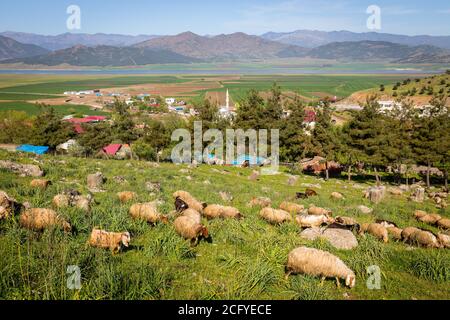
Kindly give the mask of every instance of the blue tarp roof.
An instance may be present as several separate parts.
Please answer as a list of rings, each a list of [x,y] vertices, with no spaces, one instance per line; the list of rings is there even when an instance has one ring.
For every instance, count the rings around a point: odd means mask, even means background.
[[[21,145],[16,148],[17,151],[19,151],[33,153],[40,155],[47,153],[49,149],[49,147],[45,146],[41,146],[25,145]]]
[[[233,161],[232,161],[231,165],[238,166],[238,165],[242,165],[245,161],[249,161],[251,165],[262,165],[266,159],[262,157],[254,157],[249,155],[245,155],[239,157]],[[215,158],[215,155],[209,153],[208,158],[211,159]]]

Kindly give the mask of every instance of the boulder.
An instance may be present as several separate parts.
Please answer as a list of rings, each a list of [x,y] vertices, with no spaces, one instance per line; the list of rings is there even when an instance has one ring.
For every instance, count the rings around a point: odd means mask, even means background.
[[[384,198],[385,197],[386,189],[385,187],[371,187],[366,191],[365,196],[368,199],[372,202],[376,204],[380,203]]]
[[[373,209],[370,208],[366,206],[362,205],[360,206],[358,206],[358,210],[363,214],[369,214],[373,213]]]
[[[0,168],[2,168],[19,174],[22,176],[39,177],[43,177],[44,173],[40,168],[39,166],[35,165],[24,164],[20,164],[9,161],[0,161]]]
[[[298,181],[298,177],[296,176],[289,176],[287,183],[288,186],[294,186]]]
[[[105,181],[105,179],[102,173],[100,172],[96,172],[98,173],[88,175],[87,180],[87,184],[89,189],[92,190],[97,190],[101,189]]]
[[[418,187],[413,193],[410,198],[411,201],[420,203],[424,202],[425,198],[425,189],[421,187]]]
[[[342,250],[352,250],[358,246],[358,242],[356,238],[352,232],[346,229],[334,228],[320,229],[322,228],[310,228],[303,231],[300,235],[303,239],[313,241],[320,238],[328,241],[331,245],[337,249]]]

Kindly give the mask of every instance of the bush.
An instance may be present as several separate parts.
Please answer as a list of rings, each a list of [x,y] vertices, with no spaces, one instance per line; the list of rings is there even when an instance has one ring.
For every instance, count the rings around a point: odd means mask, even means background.
[[[132,145],[132,150],[133,152],[140,160],[155,161],[157,157],[155,150],[148,144],[146,143],[141,139],[137,141]]]

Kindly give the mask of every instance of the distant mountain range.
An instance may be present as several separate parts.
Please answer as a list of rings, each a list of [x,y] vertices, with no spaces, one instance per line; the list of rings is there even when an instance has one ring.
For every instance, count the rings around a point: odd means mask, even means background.
[[[432,46],[424,45],[414,47],[395,43],[378,41],[360,41],[358,42],[335,42],[312,49],[308,52],[308,56],[319,59],[328,59],[352,62],[353,61],[372,61],[379,60],[390,61],[396,63],[447,63],[450,59],[450,51]]]
[[[399,35],[384,33],[368,32],[370,33],[357,33],[346,31],[334,31],[330,32],[305,30],[299,30],[291,32],[281,33],[270,32],[262,35],[261,37],[265,39],[292,45],[295,45],[307,48],[313,48],[336,42],[347,42],[370,41],[381,41],[407,45],[409,46],[430,45],[446,49],[450,49],[450,36],[431,36],[425,35],[413,36]]]
[[[141,48],[162,49],[169,50],[177,53],[183,55],[200,59],[213,60],[232,60],[255,59],[283,58],[288,57],[300,57],[305,55],[307,50],[297,46],[288,45],[268,40],[263,39],[257,36],[253,36],[242,33],[235,33],[228,35],[220,35],[211,37],[198,35],[191,32],[187,32],[174,36],[168,36],[155,38],[135,45],[135,47]]]
[[[112,34],[107,34],[99,33],[95,34],[73,33],[66,33],[53,36],[28,33],[14,32],[8,31],[6,32],[0,33],[0,35],[10,38],[22,43],[33,44],[52,51],[70,48],[79,45],[92,47],[105,45],[110,46],[123,47],[130,46],[157,37],[154,35],[140,35],[136,36]]]
[[[187,63],[202,62],[198,59],[184,56],[171,51],[166,50],[128,47],[120,47],[104,46],[88,47],[79,45],[71,48],[56,51],[43,55],[32,57],[9,60],[8,63],[21,63],[33,65],[37,65],[56,66],[64,64],[68,64],[74,66],[84,66],[88,67],[93,66],[105,67],[109,66],[116,67],[154,64]]]
[[[49,52],[49,51],[45,49],[35,45],[27,44],[20,43],[10,38],[0,36],[0,61],[3,60],[15,58],[21,58],[39,55],[45,54]]]
[[[63,64],[75,66],[130,66],[152,64],[241,61],[296,57],[335,60],[348,62],[369,61],[378,61],[398,63],[450,63],[450,50],[440,47],[425,44],[415,45],[409,45],[387,41],[360,40],[356,41],[338,41],[316,46],[323,38],[313,38],[309,43],[309,48],[270,40],[278,37],[276,33],[265,34],[264,38],[243,33],[235,33],[227,35],[209,36],[201,36],[188,31],[174,36],[147,36],[95,35],[69,34],[58,36],[61,42],[59,46],[65,46],[72,41],[78,41],[92,43],[91,45],[78,44],[62,49],[51,51],[33,44],[24,44],[0,35],[0,63],[55,66]],[[340,35],[346,34],[363,35],[346,32],[335,32]],[[34,37],[29,34],[19,34],[25,37]],[[58,47],[57,43],[53,43],[52,47]],[[334,34],[330,33],[317,32],[321,34]],[[55,37],[52,41],[57,41]],[[144,39],[140,42],[134,42]]]

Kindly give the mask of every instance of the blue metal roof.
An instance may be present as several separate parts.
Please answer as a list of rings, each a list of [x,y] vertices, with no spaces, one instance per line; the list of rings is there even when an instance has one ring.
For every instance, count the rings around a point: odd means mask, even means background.
[[[40,155],[42,155],[48,152],[49,148],[50,147],[44,146],[25,145],[21,145],[16,148],[17,151],[19,151],[33,153]]]

